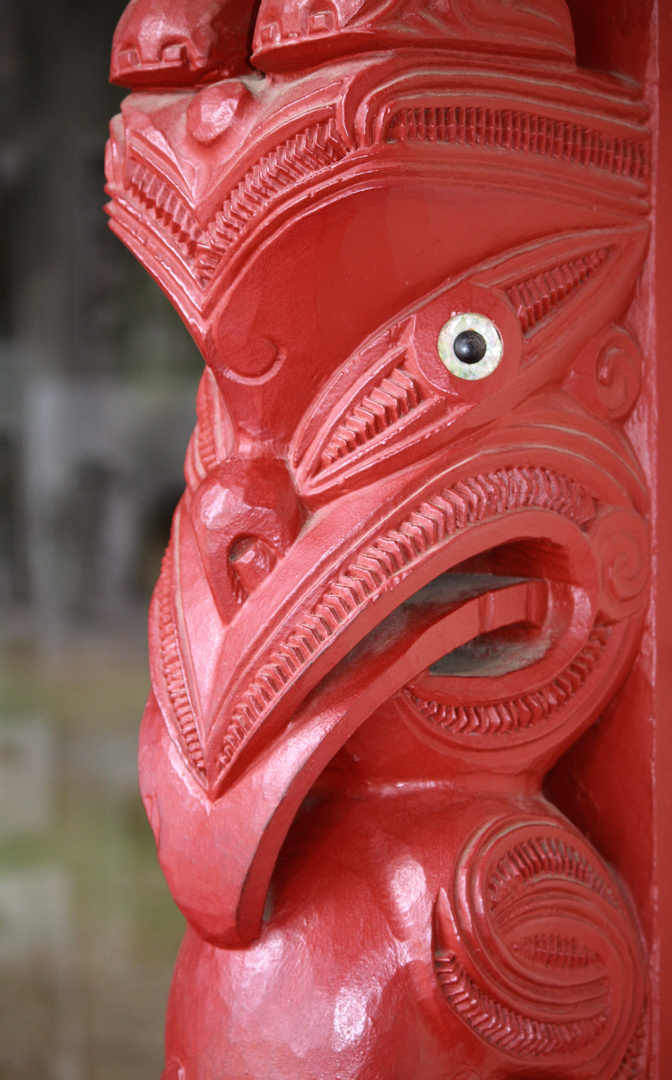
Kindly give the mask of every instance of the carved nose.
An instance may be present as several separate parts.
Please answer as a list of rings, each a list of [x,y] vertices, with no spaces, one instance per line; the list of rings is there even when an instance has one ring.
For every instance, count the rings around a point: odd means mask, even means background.
[[[222,464],[207,477],[196,491],[191,504],[191,516],[209,582],[222,618],[229,623],[248,598],[267,578],[298,535],[304,515],[286,465],[276,458],[234,458]]]

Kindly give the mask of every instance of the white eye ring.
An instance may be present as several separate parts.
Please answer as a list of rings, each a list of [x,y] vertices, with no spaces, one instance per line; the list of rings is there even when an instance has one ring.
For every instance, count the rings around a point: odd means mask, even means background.
[[[498,366],[503,356],[503,342],[498,330],[492,321],[485,316],[475,313],[461,313],[455,315],[441,328],[437,344],[439,356],[445,367],[453,374],[462,379],[469,380],[479,380],[490,376]]]

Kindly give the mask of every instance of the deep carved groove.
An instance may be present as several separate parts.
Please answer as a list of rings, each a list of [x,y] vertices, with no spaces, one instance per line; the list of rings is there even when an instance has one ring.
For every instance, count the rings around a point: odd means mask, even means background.
[[[582,885],[614,906],[621,907],[613,891],[585,858],[575,849],[560,839],[552,837],[538,837],[533,839],[528,839],[517,845],[500,861],[493,871],[488,884],[488,898],[490,907],[493,912],[508,900],[512,891],[537,880],[553,877]]]
[[[585,283],[607,259],[609,251],[603,248],[525,280],[514,284],[507,289],[507,293],[520,321],[523,333],[527,334],[559,305]]]
[[[332,118],[308,128],[279,145],[253,166],[226,199],[222,208],[206,228],[201,228],[186,204],[164,180],[160,179],[148,166],[132,160],[126,173],[125,186],[166,230],[178,248],[201,288],[205,288],[212,278],[222,258],[246,226],[276,196],[301,180],[341,160],[350,150],[339,134]]]
[[[446,106],[400,110],[393,118],[389,126],[387,137],[389,141],[413,141],[493,148],[524,152],[551,160],[592,168],[635,181],[645,182],[649,172],[648,149],[645,139],[613,137],[605,132],[565,121],[526,112],[493,109],[480,106]]]
[[[205,776],[205,768],[203,752],[196,725],[195,717],[189,699],[180,653],[177,631],[172,613],[171,599],[172,577],[169,569],[173,556],[171,544],[165,554],[160,578],[157,586],[159,619],[158,620],[162,667],[166,688],[176,721],[186,749],[188,761],[203,780]]]
[[[607,1021],[603,1011],[591,1017],[557,1023],[537,1020],[523,1015],[497,1001],[475,983],[464,970],[454,953],[449,952],[436,957],[436,969],[439,983],[446,999],[467,1023],[485,1040],[503,1051],[541,1057],[553,1054],[571,1054],[588,1048],[602,1032]]]
[[[254,165],[231,193],[207,230],[207,243],[199,244],[197,268],[200,275],[206,283],[211,279],[222,257],[231,246],[248,223],[276,196],[290,186],[345,157],[349,149],[339,134],[332,118],[306,129],[280,145]]]
[[[185,202],[176,194],[169,184],[163,181],[150,169],[139,162],[130,160],[126,183],[128,188],[145,208],[151,211],[154,217],[163,224],[178,245],[184,249],[185,254],[194,257],[197,244],[203,234],[201,229]]]
[[[556,934],[535,934],[512,944],[512,952],[517,954],[529,964],[554,969],[582,969],[594,964],[597,958],[595,951],[580,943],[575,939]]]
[[[397,366],[381,379],[377,386],[364,395],[341,422],[321,454],[320,468],[324,469],[375,438],[417,407],[422,399],[420,389],[416,381],[402,366]]]

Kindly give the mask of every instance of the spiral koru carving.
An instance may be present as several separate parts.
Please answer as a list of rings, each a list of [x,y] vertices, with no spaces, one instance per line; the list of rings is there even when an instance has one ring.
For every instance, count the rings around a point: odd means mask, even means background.
[[[642,355],[635,342],[626,331],[617,327],[610,328],[602,341],[596,364],[596,386],[598,399],[612,419],[621,419],[627,416],[638,398],[641,386],[642,370]]]
[[[487,824],[463,849],[450,892],[441,892],[436,906],[436,975],[447,1003],[479,1038],[514,1058],[533,1059],[548,1068],[562,1067],[562,1076],[616,1077],[627,1054],[636,1058],[642,1038],[640,1022],[644,998],[644,965],[636,927],[607,867],[583,837],[555,819],[510,819]]]

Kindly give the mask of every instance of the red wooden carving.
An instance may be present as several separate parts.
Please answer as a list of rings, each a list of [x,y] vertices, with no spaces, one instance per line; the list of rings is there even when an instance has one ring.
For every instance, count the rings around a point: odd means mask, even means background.
[[[646,957],[629,899],[595,848],[542,794],[543,776],[615,696],[639,648],[649,581],[646,481],[622,426],[639,397],[642,357],[625,319],[645,254],[649,143],[644,110],[632,83],[577,69],[565,0],[263,0],[259,9],[244,0],[132,0],[115,36],[112,78],[134,90],[113,122],[107,162],[112,227],[170,296],[207,361],[185,468],[186,483],[151,611],[152,690],[141,733],[141,787],[167,881],[189,924],[169,1000],[166,1080],[512,1080],[516,1078],[615,1080],[644,1076],[648,1037]]]

